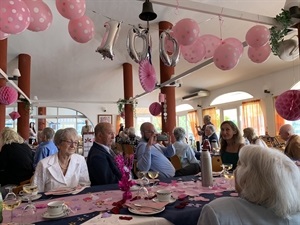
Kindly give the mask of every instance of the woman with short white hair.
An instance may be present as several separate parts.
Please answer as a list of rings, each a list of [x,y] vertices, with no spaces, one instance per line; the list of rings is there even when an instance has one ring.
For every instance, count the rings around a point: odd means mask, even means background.
[[[264,148],[257,145],[249,145],[242,147],[239,153],[239,160],[237,168],[234,172],[235,176],[235,186],[240,197],[227,197],[219,198],[204,206],[198,221],[198,225],[216,225],[239,224],[252,224],[267,225],[274,224],[278,225],[289,224],[300,224],[300,194],[299,190],[300,184],[300,171],[293,161],[279,151],[268,148]]]

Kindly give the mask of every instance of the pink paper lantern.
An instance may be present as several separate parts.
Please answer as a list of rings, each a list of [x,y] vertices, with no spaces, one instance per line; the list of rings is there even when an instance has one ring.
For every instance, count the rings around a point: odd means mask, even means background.
[[[0,32],[0,40],[3,40],[9,37],[11,35],[6,33],[5,33],[1,31]]]
[[[52,13],[48,5],[41,0],[24,0],[30,12],[30,24],[28,28],[28,30],[37,32],[47,30],[50,26],[52,24],[53,18]]]
[[[72,20],[69,21],[68,28],[70,36],[77,42],[81,43],[85,43],[91,40],[94,36],[95,31],[94,28],[94,24],[92,20],[88,17],[84,15],[81,18]]]
[[[250,28],[246,34],[246,42],[247,42],[249,46],[256,48],[261,47],[268,43],[268,42],[270,38],[270,32],[268,28],[264,26],[260,25],[256,25],[251,28]]]
[[[27,6],[23,0],[1,0],[0,9],[0,30],[5,33],[10,34],[18,34],[22,32],[27,29],[30,23],[30,12]]]
[[[221,39],[216,36],[208,34],[206,35],[204,35],[200,36],[200,38],[204,44],[205,46],[206,52],[204,58],[205,59],[211,58],[214,54],[215,50],[221,43]]]
[[[300,91],[298,90],[288,90],[277,97],[275,104],[275,107],[278,114],[286,120],[295,121],[300,119]]]
[[[181,52],[185,60],[191,63],[197,63],[203,59],[206,53],[206,48],[203,42],[199,37],[194,43],[188,46],[181,46]]]
[[[153,102],[149,107],[149,111],[151,115],[156,116],[158,116],[162,111],[162,107],[160,103],[158,102]]]
[[[9,105],[15,103],[17,101],[18,97],[18,92],[13,88],[8,86],[4,86],[0,88],[0,103],[5,105]]]
[[[237,51],[240,56],[241,56],[244,50],[244,47],[241,41],[235,38],[228,38],[224,40],[223,40],[222,44],[223,43],[229,44],[236,48]]]
[[[196,21],[192,19],[186,18],[185,18],[176,23],[174,27],[172,29],[175,39],[177,40],[179,44],[185,46],[190,45],[195,42],[199,35],[200,31],[200,29]]]
[[[20,114],[18,112],[14,111],[10,113],[9,112],[9,116],[10,116],[12,120],[15,120],[19,118],[20,116]]]
[[[84,0],[56,0],[56,7],[59,13],[64,17],[70,20],[78,19],[82,17],[85,13],[86,9],[86,1]]]
[[[257,63],[261,63],[265,61],[269,58],[271,52],[271,48],[269,44],[266,45],[258,48],[254,48],[250,46],[249,45],[248,52],[248,56],[252,62]]]
[[[214,63],[219,69],[224,70],[229,70],[234,68],[237,64],[240,56],[236,48],[229,44],[225,44],[227,43],[220,45],[215,51],[213,59],[214,61]]]

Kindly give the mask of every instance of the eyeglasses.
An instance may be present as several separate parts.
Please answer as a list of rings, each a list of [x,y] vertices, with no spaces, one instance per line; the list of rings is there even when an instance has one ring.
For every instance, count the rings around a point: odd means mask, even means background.
[[[148,133],[156,133],[156,131],[150,130],[146,130],[143,132]]]
[[[76,142],[65,140],[61,140],[64,142],[68,143],[68,145],[72,146],[70,145],[77,146],[78,146],[79,142],[74,141]]]

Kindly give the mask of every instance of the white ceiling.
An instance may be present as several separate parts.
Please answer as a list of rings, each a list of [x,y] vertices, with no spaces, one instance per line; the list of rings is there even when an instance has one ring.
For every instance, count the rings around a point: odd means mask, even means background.
[[[126,41],[128,32],[132,25],[141,24],[146,27],[146,22],[139,19],[142,8],[143,1],[137,0],[86,0],[87,9],[85,14],[93,20],[95,27],[95,37],[87,43],[81,44],[74,41],[68,33],[68,20],[61,16],[57,11],[54,0],[43,0],[51,9],[53,16],[53,22],[48,30],[41,32],[32,32],[27,30],[18,35],[11,35],[8,40],[9,47],[8,52],[8,74],[17,66],[17,56],[21,53],[29,54],[32,58],[31,71],[31,97],[38,96],[40,102],[62,101],[71,102],[78,102],[82,101],[104,103],[112,103],[123,97],[123,69],[122,64],[127,62],[133,64],[134,88],[134,96],[144,93],[138,79],[138,64],[131,59],[127,52]],[[155,20],[150,22],[150,32],[152,39],[152,58],[159,81],[159,55],[158,32],[158,21],[168,21],[174,24],[184,18],[191,18],[198,22],[200,29],[200,35],[207,34],[212,34],[223,38],[234,37],[243,42],[247,31],[253,26],[259,24],[260,15],[272,17],[279,13],[284,6],[285,0],[196,0],[192,1],[186,0],[167,0],[178,7],[169,7],[153,3],[153,7],[158,16]],[[192,93],[201,89],[214,90],[224,86],[229,85],[291,67],[296,62],[285,62],[272,55],[265,63],[255,64],[248,59],[246,47],[238,65],[233,70],[223,71],[211,64],[192,73],[181,80],[183,86],[176,89],[176,99],[181,99],[182,96]],[[220,7],[229,8],[257,15],[257,22],[252,22],[224,17],[220,21],[219,16],[182,9],[180,6],[188,2],[195,2],[209,4]],[[105,32],[104,23],[108,21],[107,17],[119,21],[123,21],[119,36],[113,49],[115,56],[113,60],[108,59],[102,60],[102,56],[95,51],[101,42]],[[175,69],[175,76],[202,63],[194,64],[188,63],[181,57]],[[139,99],[139,105],[146,106],[157,100],[158,90]]]

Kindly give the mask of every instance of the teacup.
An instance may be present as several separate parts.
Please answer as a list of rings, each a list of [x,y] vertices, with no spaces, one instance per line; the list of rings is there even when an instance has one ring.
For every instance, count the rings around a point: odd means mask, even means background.
[[[67,207],[64,202],[65,201],[52,201],[47,204],[47,211],[50,216],[56,216],[61,214],[65,212],[67,208]]]
[[[163,202],[169,202],[171,198],[171,191],[167,190],[157,190],[156,193],[158,201]]]

